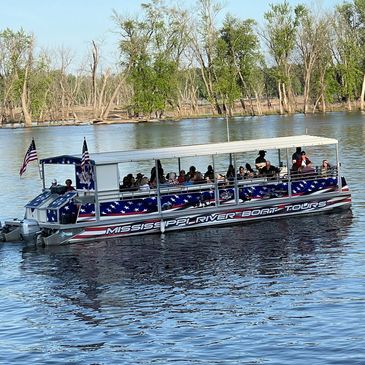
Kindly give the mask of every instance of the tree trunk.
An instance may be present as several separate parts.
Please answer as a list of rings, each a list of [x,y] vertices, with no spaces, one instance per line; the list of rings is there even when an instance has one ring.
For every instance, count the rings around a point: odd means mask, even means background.
[[[310,77],[308,74],[305,76],[304,89],[304,98],[303,113],[306,114],[307,114],[308,110],[309,94],[310,81]]]
[[[129,64],[127,69],[125,72],[124,76],[122,77],[114,90],[113,94],[112,95],[103,112],[101,113],[100,118],[101,120],[105,120],[108,116],[110,112],[112,106],[118,94],[121,87],[125,81],[131,66],[131,64]]]
[[[255,112],[252,100],[252,97],[250,96],[248,96],[250,104],[250,111],[251,109],[250,115],[253,116],[255,115]]]
[[[28,73],[29,65],[27,65],[25,71],[24,79],[21,97],[22,112],[23,112],[25,127],[30,127],[32,126],[32,122],[30,113],[28,109],[27,100],[27,90],[28,92],[27,83]]]
[[[364,105],[365,89],[365,73],[363,77],[363,78],[361,94],[360,101],[360,110],[363,111],[364,111]]]
[[[103,113],[102,114],[103,108],[103,103],[104,95],[108,78],[109,76],[109,72],[108,69],[104,75],[103,81],[99,96],[98,109],[98,114],[100,110],[100,117]]]
[[[97,82],[96,75],[98,64],[98,49],[96,43],[92,40],[93,49],[92,53],[93,61],[91,68],[92,74],[92,95],[93,109],[94,117],[97,117]]]
[[[290,113],[291,111],[288,103],[287,92],[285,85],[284,81],[281,85],[282,85],[282,90],[283,106],[286,113]]]
[[[283,115],[284,114],[283,107],[283,99],[281,87],[281,82],[278,82],[278,87],[279,101],[279,105],[280,115]]]
[[[223,114],[222,109],[219,104],[218,100],[216,96],[214,96],[215,103],[215,107],[218,114],[221,115]]]
[[[244,112],[246,112],[246,107],[244,99],[241,97],[240,100],[241,105]]]
[[[262,110],[261,103],[259,95],[257,91],[254,91],[256,100],[257,112],[258,115],[262,115]]]

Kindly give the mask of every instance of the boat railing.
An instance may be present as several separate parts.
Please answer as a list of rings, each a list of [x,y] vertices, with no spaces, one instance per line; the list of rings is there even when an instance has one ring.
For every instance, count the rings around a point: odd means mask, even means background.
[[[312,180],[320,178],[333,177],[337,177],[338,172],[337,167],[332,167],[326,170],[321,170],[321,166],[317,166],[311,170],[305,172],[291,171],[290,173],[290,177],[291,181],[306,180]],[[289,175],[287,174],[282,177],[285,180],[287,180]]]
[[[215,181],[204,181],[192,184],[160,184],[160,195],[163,196],[171,194],[187,193],[191,193],[215,189],[217,184],[218,189],[231,188],[235,188],[235,180],[219,179]],[[113,200],[133,199],[137,199],[149,197],[156,197],[158,194],[157,188],[151,188],[147,190],[140,190],[137,188],[128,189],[110,190],[97,193],[99,202],[105,202]],[[277,174],[273,176],[258,176],[241,179],[237,179],[237,186],[240,188],[247,186],[255,186],[271,184],[273,183],[288,182],[289,178],[289,174],[281,175]],[[319,178],[332,177],[337,177],[337,168],[334,167],[324,172],[320,170],[320,166],[310,171],[302,173],[292,171],[290,174],[290,181],[309,180],[314,180]],[[88,196],[86,197],[78,197],[83,201],[91,202],[93,197]]]

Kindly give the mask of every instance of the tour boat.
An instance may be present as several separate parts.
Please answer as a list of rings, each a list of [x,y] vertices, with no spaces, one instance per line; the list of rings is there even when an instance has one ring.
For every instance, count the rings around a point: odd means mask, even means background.
[[[83,164],[82,155],[63,155],[40,160],[43,184],[42,192],[25,205],[25,219],[10,219],[5,221],[2,228],[2,238],[6,241],[26,240],[46,245],[53,245],[100,240],[150,233],[165,233],[176,230],[209,227],[215,225],[241,224],[260,220],[311,214],[349,208],[351,204],[351,195],[342,173],[337,139],[306,135],[295,136],[195,145],[98,153],[91,153],[87,166]],[[202,169],[211,164],[215,173],[212,179],[183,183],[160,181],[158,172],[155,185],[142,188],[121,189],[121,177],[130,173],[142,173],[148,177],[153,166],[157,172],[161,163],[165,172],[187,170],[190,164]],[[268,151],[277,158],[278,172],[269,176],[258,174],[243,177],[236,174],[229,180],[224,175],[230,163],[237,172],[239,166],[256,156],[259,150]],[[292,170],[292,153],[299,146],[303,149],[310,149],[319,161],[333,155],[332,167],[324,171],[316,166],[307,171]],[[47,188],[47,165],[56,165],[60,168],[67,166],[74,171],[75,190],[64,191],[64,187]]]

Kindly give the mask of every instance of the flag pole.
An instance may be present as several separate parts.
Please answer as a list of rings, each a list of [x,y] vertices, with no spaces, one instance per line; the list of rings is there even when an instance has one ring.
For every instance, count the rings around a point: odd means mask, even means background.
[[[39,162],[38,152],[37,154],[37,161],[39,173],[40,178],[43,182],[43,186],[44,186],[43,175],[43,166],[42,164],[42,169]],[[31,139],[34,141],[34,138]]]

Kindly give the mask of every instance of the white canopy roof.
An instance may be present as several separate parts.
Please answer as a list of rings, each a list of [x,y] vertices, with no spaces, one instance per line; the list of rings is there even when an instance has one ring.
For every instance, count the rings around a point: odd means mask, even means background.
[[[304,147],[336,144],[339,142],[335,139],[308,135],[295,136],[271,138],[264,139],[248,140],[199,145],[191,145],[150,149],[142,149],[125,151],[121,151],[97,153],[93,153],[89,150],[90,158],[97,165],[111,164],[115,163],[141,161],[145,160],[175,158],[210,155],[249,152],[262,150],[285,149],[294,149],[298,146]],[[76,158],[81,158],[81,155],[77,155]]]

